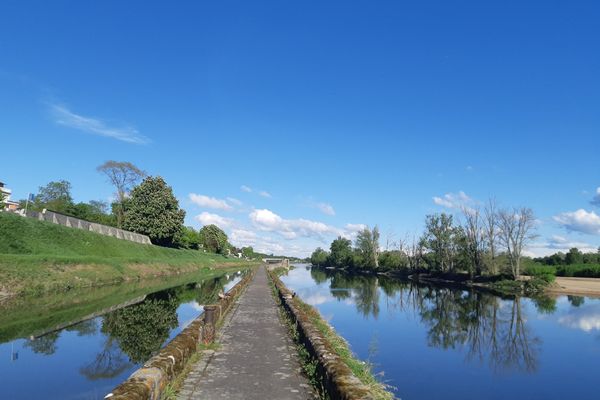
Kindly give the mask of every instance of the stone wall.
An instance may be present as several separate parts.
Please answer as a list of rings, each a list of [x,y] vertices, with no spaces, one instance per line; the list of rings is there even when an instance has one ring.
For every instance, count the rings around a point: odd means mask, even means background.
[[[236,299],[253,279],[257,269],[253,269],[248,274],[222,297],[216,305],[205,306],[205,310],[211,310],[211,315],[204,313],[189,325],[155,356],[149,360],[123,383],[115,388],[112,392],[106,395],[104,399],[119,400],[159,400],[166,386],[171,382],[182,372],[191,356],[197,351],[200,343],[207,341],[208,337],[213,338],[215,326],[226,314],[230,310]],[[208,324],[210,319],[213,325]]]
[[[288,316],[296,326],[301,344],[305,347],[313,359],[317,361],[317,371],[328,397],[332,399],[349,400],[371,400],[375,398],[368,387],[361,382],[333,349],[326,337],[321,332],[311,321],[309,316],[297,305],[293,294],[274,273],[269,272],[270,277],[274,284],[283,307]]]
[[[25,216],[43,221],[50,222],[72,228],[80,229],[96,233],[142,244],[152,244],[148,236],[108,226],[87,221],[47,210],[41,212],[31,211],[27,210],[26,214],[23,210]]]

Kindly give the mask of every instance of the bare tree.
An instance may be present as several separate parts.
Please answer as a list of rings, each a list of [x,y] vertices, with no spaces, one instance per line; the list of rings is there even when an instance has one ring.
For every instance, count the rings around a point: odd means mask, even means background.
[[[145,172],[129,162],[121,162],[110,160],[97,167],[97,171],[107,176],[107,177],[116,189],[116,193],[119,206],[117,210],[117,222],[119,229],[122,225],[124,211],[122,205],[129,191],[146,176]]]
[[[490,254],[490,272],[495,275],[499,273],[496,261],[496,252],[498,240],[498,221],[497,208],[495,199],[490,198],[484,209],[484,216],[483,225],[485,237]]]
[[[469,271],[472,278],[473,274],[473,270],[477,276],[482,274],[483,256],[485,249],[485,240],[484,231],[479,208],[472,208],[463,206],[461,208],[465,222],[463,228],[466,240],[466,251],[470,266],[469,267]]]
[[[535,219],[533,211],[529,208],[514,208],[510,210],[505,209],[498,212],[498,233],[499,243],[506,249],[513,277],[516,279],[520,276],[520,266],[523,248],[532,240],[538,236],[534,234],[535,224]]]

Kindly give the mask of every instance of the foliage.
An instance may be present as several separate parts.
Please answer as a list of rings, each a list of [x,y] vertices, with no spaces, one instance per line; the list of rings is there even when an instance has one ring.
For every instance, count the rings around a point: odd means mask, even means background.
[[[556,276],[573,277],[579,277],[600,278],[600,265],[588,264],[578,264],[574,265],[563,265],[556,267]]]
[[[200,247],[200,237],[198,232],[192,227],[183,226],[181,233],[177,239],[178,247],[189,249],[198,250]]]
[[[380,254],[379,259],[380,268],[388,270],[393,270],[408,269],[408,264],[407,255],[403,252],[396,250],[391,251],[385,251]]]
[[[217,226],[213,224],[207,225],[201,228],[199,232],[199,241],[203,248],[213,253],[226,254],[230,246],[228,242],[228,238],[224,231]]]
[[[360,265],[365,268],[371,269],[375,269],[379,267],[379,241],[380,235],[378,227],[376,225],[372,230],[366,227],[361,231],[359,231],[355,240],[355,246],[357,251],[361,258]]]
[[[123,228],[135,232],[148,235],[154,244],[165,246],[173,246],[178,236],[182,232],[185,211],[180,209],[172,190],[161,177],[147,177],[141,184],[133,189],[130,197],[124,203],[125,212],[124,213]]]
[[[5,208],[5,204],[4,202],[6,198],[6,195],[2,192],[0,190],[0,210],[3,210]]]
[[[35,198],[32,208],[35,209],[40,210],[44,208],[61,213],[68,213],[69,209],[73,206],[73,199],[71,195],[71,183],[65,180],[58,181],[51,181],[45,186],[39,187],[39,191]]]
[[[350,240],[340,236],[332,242],[330,248],[330,253],[328,257],[327,263],[329,266],[342,268],[350,265],[352,261],[352,244]]]
[[[432,270],[442,272],[454,272],[456,264],[456,256],[458,252],[459,242],[462,239],[463,233],[460,228],[454,225],[453,220],[453,216],[446,213],[427,215],[425,231],[421,240],[423,246],[429,253],[426,260]]]
[[[329,253],[326,251],[319,247],[311,254],[310,261],[313,266],[326,266],[328,261]]]

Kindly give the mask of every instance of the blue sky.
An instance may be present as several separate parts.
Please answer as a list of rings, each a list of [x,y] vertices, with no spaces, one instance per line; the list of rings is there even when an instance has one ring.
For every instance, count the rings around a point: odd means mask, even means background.
[[[574,245],[592,249],[600,245],[600,212],[593,202],[599,183],[598,152],[600,141],[600,6],[597,2],[531,1],[423,1],[183,2],[111,1],[4,1],[0,6],[0,131],[3,166],[0,179],[13,189],[15,198],[22,198],[50,180],[68,179],[77,201],[111,198],[113,190],[94,168],[108,159],[127,160],[168,181],[186,212],[188,225],[218,221],[237,244],[253,244],[257,249],[303,255],[339,234],[351,235],[359,224],[379,225],[384,234],[392,229],[397,237],[421,231],[425,214],[450,210],[458,201],[481,202],[494,195],[502,206],[531,206],[539,219],[539,238],[529,251],[541,255]]]

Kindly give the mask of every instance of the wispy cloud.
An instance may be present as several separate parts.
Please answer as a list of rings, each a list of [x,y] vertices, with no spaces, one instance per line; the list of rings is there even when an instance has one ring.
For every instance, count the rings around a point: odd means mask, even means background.
[[[595,196],[593,198],[590,202],[591,204],[595,206],[600,207],[600,188],[599,186],[596,190]],[[587,195],[587,192],[586,193]]]
[[[50,109],[56,123],[91,134],[107,137],[129,143],[138,144],[145,144],[151,142],[148,138],[140,134],[138,130],[131,126],[124,126],[120,127],[110,126],[105,122],[100,119],[76,114],[64,105],[60,104],[50,104]]]
[[[206,212],[201,213],[194,218],[204,226],[213,224],[221,228],[221,229],[225,229],[233,226],[236,222],[232,219],[223,217],[217,214]]]
[[[252,192],[252,188],[248,187],[250,186],[243,185],[240,187],[241,191],[248,193],[251,193]]]
[[[260,190],[259,195],[266,198],[271,198],[272,196],[269,192],[265,191],[261,191]]]
[[[317,203],[316,206],[317,210],[318,209],[324,214],[331,216],[335,216],[335,210],[332,205],[325,203]]]

